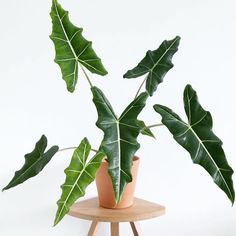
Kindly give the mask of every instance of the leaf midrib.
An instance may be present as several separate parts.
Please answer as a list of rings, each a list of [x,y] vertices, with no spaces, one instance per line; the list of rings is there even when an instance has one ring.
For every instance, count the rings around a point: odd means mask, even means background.
[[[73,186],[70,191],[67,197],[63,203],[61,210],[57,218],[56,222],[59,221],[57,220],[61,218],[60,217],[63,211],[67,204],[69,198],[74,190],[76,185],[78,182],[80,178],[83,173],[84,170],[86,169],[87,165],[86,166],[84,162],[82,166],[83,166],[83,167],[79,175],[76,179],[76,180],[72,186]],[[82,159],[83,161],[85,158],[85,153],[87,146],[87,144],[85,144],[84,151]]]
[[[152,72],[156,66],[158,66],[159,63],[166,54],[172,47],[176,42],[178,39],[179,38],[176,38],[173,43],[169,46],[163,54],[153,66],[151,69],[150,67],[151,71],[149,72]]]
[[[120,131],[119,120],[116,121],[117,135],[119,137],[117,137],[119,141],[118,144],[118,148],[119,164],[119,178],[118,176],[120,185],[119,188],[119,192],[118,196],[120,195],[121,179],[121,146]]]
[[[79,58],[76,54],[76,53],[71,43],[71,39],[70,41],[69,39],[66,32],[65,28],[59,14],[57,6],[54,0],[55,11],[56,9],[56,14],[60,23],[61,27],[66,38],[66,41],[70,47],[71,50],[74,56],[74,60],[77,62],[82,62],[79,64],[83,63],[97,71],[101,73],[101,71],[89,64],[87,62],[80,59]],[[81,54],[86,50],[89,45],[88,43],[88,46],[84,47],[86,48],[82,50]],[[67,14],[66,12],[65,15]]]
[[[98,152],[88,163],[84,165],[84,167],[80,172],[80,174],[78,178],[77,179],[77,180],[73,186],[72,184],[74,190],[74,186],[75,187],[77,182],[78,182],[80,177],[82,176],[84,172],[83,171],[87,172],[86,171],[86,168],[90,165],[92,165],[100,163],[101,162],[93,162],[98,156],[99,155],[103,155],[104,157],[104,154],[100,152]],[[60,219],[60,217],[64,208],[66,207],[66,200],[61,202],[62,204],[63,202],[63,207],[62,207],[58,217],[56,218],[55,222],[58,222]],[[71,195],[71,192],[70,193]],[[60,203],[60,200],[59,201]]]
[[[197,124],[201,122],[207,114],[207,113],[192,125],[191,126],[192,111],[191,107],[191,103],[190,103],[193,97],[193,94],[190,98],[189,94],[189,90],[187,90],[188,109],[189,112],[188,125],[189,128],[195,136],[207,154],[208,155],[215,166],[217,170],[218,173],[219,171],[221,178],[222,178],[225,185],[228,190],[229,193],[231,197],[232,200],[233,198],[233,197],[229,187],[225,180],[225,179],[222,173],[221,172],[220,167],[219,169],[214,159],[205,146],[200,138],[197,134],[192,127]]]
[[[221,178],[222,178],[225,185],[228,190],[229,193],[231,197],[232,200],[233,198],[232,194],[230,190],[230,189],[227,184],[224,177],[221,172],[220,167],[219,169],[215,161],[211,155],[208,150],[205,146],[202,141],[197,134],[193,129],[191,125],[189,124],[188,123],[189,131],[190,129],[195,136],[196,137],[200,144],[206,152],[207,154],[208,155],[215,166],[217,170],[218,173],[219,171]]]
[[[134,145],[137,150],[137,145],[136,140],[132,143],[125,139],[122,139],[122,126],[125,125],[131,128],[139,128],[134,126],[133,126],[128,123],[126,125],[126,117],[129,112],[133,109],[138,106],[143,107],[143,104],[137,105],[136,104],[149,95],[147,92],[140,94],[138,98],[128,106],[120,116],[121,117],[117,118],[109,102],[98,88],[94,87],[94,96],[97,94],[98,98],[94,97],[93,99],[99,112],[99,104],[103,105],[106,111],[104,115],[110,119],[107,123],[106,118],[102,117],[104,114],[100,114],[97,122],[97,126],[102,129],[105,135],[107,129],[112,128],[114,134],[112,137],[104,135],[102,146],[107,150],[109,144],[113,144],[116,151],[116,156],[112,159],[117,161],[115,163],[114,160],[109,167],[109,174],[111,175],[113,184],[118,185],[114,188],[115,192],[116,202],[119,202],[120,198],[120,194],[124,187],[122,179],[123,175],[127,176],[123,182],[129,182],[130,178],[130,175],[128,171],[126,173],[122,168],[122,152],[121,152],[123,144],[122,142],[125,142],[129,144]],[[134,120],[133,116],[138,116],[135,112],[131,119]],[[110,156],[108,154],[108,159]]]
[[[39,160],[38,158],[36,162],[35,162],[28,168],[19,176],[13,181],[11,185],[15,185],[13,184],[17,181],[28,172],[32,169],[32,167],[40,161],[42,160],[45,155],[45,154],[44,152],[41,156],[40,154]]]
[[[158,65],[163,58],[172,47],[176,42],[178,39],[177,37],[174,41],[166,50],[158,60],[152,67],[153,68],[150,68],[149,72],[151,75],[151,77],[147,76],[144,81],[144,82],[148,80],[149,78],[149,85],[147,86],[152,87],[152,82],[153,78],[152,73],[154,73],[153,71]],[[150,56],[151,57],[152,57],[151,53]]]
[[[74,58],[76,61],[77,56],[72,46],[65,30],[64,26],[62,22],[58,11],[57,5],[54,0],[54,4],[56,12],[58,18],[62,29],[67,40],[67,42],[70,47],[73,54],[75,58]]]
[[[136,100],[137,101],[133,104],[131,106],[125,113],[121,114],[121,117],[118,119],[111,108],[107,103],[105,99],[104,98],[100,92],[100,94],[101,96],[104,102],[104,103],[109,111],[113,117],[113,120],[114,118],[115,122],[110,124],[115,124],[115,126],[117,133],[117,138],[116,140],[118,152],[118,159],[119,163],[118,168],[118,177],[119,187],[118,191],[120,192],[116,193],[116,195],[120,196],[121,186],[121,172],[122,172],[128,176],[126,172],[121,168],[121,140],[122,142],[120,130],[120,125],[126,125],[123,119],[126,115],[135,105],[142,97],[140,95],[140,98]],[[120,200],[116,198],[116,201]],[[122,120],[124,122],[119,122]],[[130,125],[128,124],[127,124],[128,126]],[[117,167],[118,166],[114,167],[117,168]],[[114,169],[113,167],[112,169]]]
[[[122,139],[120,137],[120,124],[125,124],[125,122],[123,123],[119,122],[125,117],[128,112],[130,112],[130,110],[132,110],[135,105],[136,104],[137,104],[142,97],[143,96],[139,96],[139,99],[136,100],[135,103],[133,103],[130,107],[125,113],[121,114],[121,116],[116,122],[117,134],[119,142],[118,143],[119,160],[119,180],[120,186],[121,188],[121,181],[120,183],[121,176],[121,172],[123,172],[127,177],[128,175],[121,167],[121,143]],[[127,124],[128,126],[130,125],[128,124]],[[119,189],[120,192],[120,188]]]

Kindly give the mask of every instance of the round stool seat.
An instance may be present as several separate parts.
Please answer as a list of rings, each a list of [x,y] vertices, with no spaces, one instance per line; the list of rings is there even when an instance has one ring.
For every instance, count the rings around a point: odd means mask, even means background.
[[[94,198],[86,200],[74,204],[71,208],[68,214],[78,218],[93,221],[89,231],[88,236],[93,236],[97,235],[98,223],[101,222],[111,222],[111,235],[115,236],[119,235],[119,222],[130,222],[134,235],[140,235],[136,225],[135,221],[139,221],[148,219],[160,216],[165,213],[165,207],[158,204],[147,201],[142,199],[136,198],[134,199],[134,203],[131,207],[123,209],[111,209],[103,208],[99,206],[98,198]]]

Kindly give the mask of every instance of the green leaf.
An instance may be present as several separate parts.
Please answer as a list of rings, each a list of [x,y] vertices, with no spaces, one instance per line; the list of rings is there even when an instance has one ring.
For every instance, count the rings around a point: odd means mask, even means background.
[[[140,132],[140,128],[137,123],[137,117],[144,107],[148,95],[147,91],[141,94],[132,102],[130,104],[121,115],[118,119],[113,110],[111,105],[103,93],[100,89],[96,87],[92,87],[93,101],[97,109],[98,115],[98,120],[96,124],[104,133],[103,141],[101,145],[101,149],[106,153],[109,164],[108,171],[111,177],[117,204],[121,200],[122,194],[127,183],[132,181],[131,169],[133,157],[135,153],[139,148],[140,146],[137,141],[137,137]]]
[[[155,138],[155,137],[151,130],[145,125],[144,121],[138,120],[137,123],[140,128],[140,130],[141,134],[154,138]]]
[[[54,43],[56,52],[55,62],[60,66],[63,78],[66,82],[68,91],[74,92],[78,77],[78,63],[83,66],[87,68],[90,72],[95,73],[99,75],[106,75],[107,71],[102,64],[100,59],[92,48],[92,42],[85,39],[82,35],[83,29],[75,26],[70,22],[68,15],[68,11],[65,11],[58,2],[57,0],[52,1],[51,15],[53,28],[50,37]]]
[[[68,213],[70,208],[75,201],[79,198],[85,195],[85,190],[88,185],[94,181],[96,172],[100,165],[102,160],[105,156],[105,154],[101,152],[96,153],[91,159],[92,160],[87,161],[91,148],[90,144],[86,138],[84,138],[77,149],[74,152],[69,166],[65,170],[66,178],[65,183],[61,186],[62,190],[62,194],[60,198],[57,203],[58,207],[55,220],[54,225],[58,224],[63,217]]]
[[[194,163],[201,165],[212,177],[214,181],[226,194],[233,204],[235,198],[235,194],[233,186],[232,176],[233,172],[232,168],[228,165],[222,146],[222,141],[213,133],[212,128],[213,124],[211,114],[203,109],[199,103],[198,98],[196,93],[190,85],[187,85],[184,92],[184,103],[185,109],[188,119],[188,123],[183,122],[180,117],[167,107],[160,105],[155,105],[154,108],[162,117],[162,121],[173,135],[174,139],[189,152]]]
[[[176,36],[173,40],[168,40],[170,41],[165,40],[160,46],[159,48],[153,51],[147,51],[146,55],[137,66],[133,68],[133,69],[126,72],[123,77],[126,78],[134,78],[142,76],[142,75],[147,74],[146,81],[146,92],[147,90],[151,97],[156,90],[158,85],[162,82],[165,75],[173,66],[172,61],[171,61],[174,54],[177,52],[180,40],[180,36]]]
[[[57,146],[52,146],[46,153],[45,150],[47,146],[47,140],[46,136],[42,135],[40,139],[36,144],[35,148],[34,149],[31,153],[25,155],[25,163],[21,169],[15,172],[15,174],[13,178],[10,182],[3,190],[6,190],[18,185],[24,182],[28,179],[35,176],[45,167],[55,154],[58,151],[59,147]]]

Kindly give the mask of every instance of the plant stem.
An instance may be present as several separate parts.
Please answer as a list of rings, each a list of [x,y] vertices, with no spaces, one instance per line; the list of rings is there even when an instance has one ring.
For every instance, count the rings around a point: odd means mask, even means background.
[[[138,90],[135,96],[135,100],[137,98],[142,87],[146,81],[147,79],[147,75],[145,78],[138,89]]]
[[[148,128],[150,129],[151,128],[162,126],[164,125],[161,123],[157,124],[155,124],[147,126],[145,127]]]
[[[79,63],[80,66],[86,78],[90,85],[90,87],[93,87],[93,85],[86,72],[81,64]]]
[[[99,152],[99,151],[95,149],[92,149],[90,150],[96,153]]]
[[[78,147],[67,147],[69,148],[64,148],[57,151],[60,152],[68,150],[73,150],[77,148]]]
[[[60,152],[68,150],[73,150],[77,148],[78,147],[66,147],[68,148],[64,148],[57,151]],[[98,150],[92,149],[90,150],[96,153],[98,152]]]

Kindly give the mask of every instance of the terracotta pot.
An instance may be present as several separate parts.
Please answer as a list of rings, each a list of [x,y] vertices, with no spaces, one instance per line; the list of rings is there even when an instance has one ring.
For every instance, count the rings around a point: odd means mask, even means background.
[[[107,171],[108,169],[108,163],[105,159],[102,163],[96,174],[96,182],[98,194],[99,202],[100,206],[106,208],[119,208],[117,209],[126,208],[132,206],[133,202],[135,188],[136,184],[138,168],[140,160],[139,158],[135,156],[133,160],[133,165],[131,169],[132,177],[133,181],[127,185],[123,194],[122,199],[120,203],[116,205],[115,202],[115,196],[113,188],[111,179]]]

